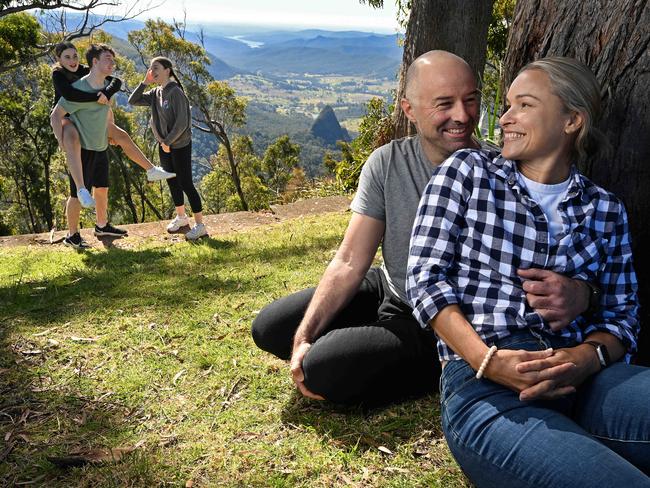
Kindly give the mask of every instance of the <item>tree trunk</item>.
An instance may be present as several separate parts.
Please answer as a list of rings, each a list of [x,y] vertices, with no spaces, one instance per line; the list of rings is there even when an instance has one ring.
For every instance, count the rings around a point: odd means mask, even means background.
[[[512,81],[519,69],[532,60],[545,56],[558,55],[573,57],[585,62],[594,72],[603,88],[603,115],[599,125],[613,146],[613,156],[609,160],[594,160],[584,171],[594,182],[619,196],[626,204],[630,222],[633,252],[640,288],[642,333],[638,360],[641,364],[650,365],[650,332],[649,328],[650,284],[650,261],[644,251],[650,246],[650,228],[645,221],[650,212],[650,109],[650,6],[646,0],[587,0],[580,2],[559,2],[551,0],[518,0],[509,40],[504,70],[506,86]]]
[[[236,164],[234,159],[234,155],[228,137],[224,134],[222,141],[226,149],[229,163],[231,171],[231,178],[235,187],[237,193],[241,202],[243,210],[248,211],[249,209],[247,202],[246,202],[242,187],[241,186],[241,181],[239,175],[239,169]]]
[[[394,139],[415,134],[416,130],[403,113],[399,101],[404,97],[406,72],[412,61],[422,54],[434,49],[449,51],[465,59],[480,80],[485,64],[488,26],[491,18],[493,0],[414,0],[412,6],[407,26],[402,63],[399,76],[399,87],[393,115],[395,132]]]
[[[117,161],[124,181],[125,186],[124,190],[124,198],[128,208],[131,214],[132,223],[138,223],[138,219],[137,210],[134,202],[132,196],[131,183],[126,166],[121,156],[117,154],[116,150],[110,147],[110,151],[114,161]]]
[[[51,155],[49,153],[48,158],[44,162],[44,186],[45,184],[44,192],[45,190],[44,215],[48,230],[52,229],[54,225],[53,208],[52,210],[51,195],[50,168],[50,159]]]

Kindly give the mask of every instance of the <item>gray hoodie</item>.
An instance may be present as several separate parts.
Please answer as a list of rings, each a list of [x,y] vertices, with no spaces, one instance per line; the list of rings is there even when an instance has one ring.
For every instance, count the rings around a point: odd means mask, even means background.
[[[150,125],[158,142],[176,149],[187,146],[191,141],[191,113],[189,101],[184,92],[177,83],[171,81],[163,88],[159,86],[149,91],[143,92],[147,85],[140,83],[128,100],[129,104],[136,106],[150,106],[152,111]]]

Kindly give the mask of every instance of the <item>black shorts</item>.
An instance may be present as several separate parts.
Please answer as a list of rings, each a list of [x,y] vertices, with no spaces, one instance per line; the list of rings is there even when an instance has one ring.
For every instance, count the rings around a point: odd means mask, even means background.
[[[101,188],[108,188],[109,172],[107,150],[101,151],[94,151],[81,148],[81,154],[82,168],[85,187],[90,190],[92,187]],[[70,196],[77,199],[77,188],[71,176],[69,177],[70,187]]]

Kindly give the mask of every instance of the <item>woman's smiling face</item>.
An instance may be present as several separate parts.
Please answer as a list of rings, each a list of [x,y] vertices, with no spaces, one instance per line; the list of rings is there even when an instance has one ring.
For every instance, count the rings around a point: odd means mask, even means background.
[[[159,84],[163,84],[169,79],[170,75],[170,68],[164,68],[162,64],[156,61],[152,62],[150,67],[152,75],[153,81]]]
[[[73,48],[68,48],[63,51],[58,59],[59,62],[62,67],[72,72],[76,72],[79,67],[79,60],[78,51]]]
[[[532,69],[523,72],[513,81],[506,98],[509,108],[500,119],[504,142],[502,153],[507,159],[530,162],[558,159],[566,156],[570,153],[574,137],[573,131],[567,130],[573,116],[565,108],[560,98],[552,92],[551,82],[547,74],[540,70]]]

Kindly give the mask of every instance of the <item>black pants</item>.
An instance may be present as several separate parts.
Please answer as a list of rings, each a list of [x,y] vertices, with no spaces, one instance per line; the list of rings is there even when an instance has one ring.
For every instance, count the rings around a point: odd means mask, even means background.
[[[172,178],[166,180],[168,184],[175,207],[184,206],[184,199],[183,192],[187,197],[193,213],[202,212],[202,206],[200,197],[194,185],[192,178],[192,164],[191,160],[192,148],[191,143],[186,146],[181,148],[170,148],[171,152],[167,153],[163,151],[159,144],[159,154],[161,165],[165,171],[176,173],[176,177]]]
[[[310,390],[335,403],[377,405],[436,391],[440,374],[440,366],[435,346],[436,339],[432,331],[422,329],[412,316],[410,308],[390,294],[383,273],[378,269],[374,268],[369,270],[357,293],[348,305],[341,311],[324,332],[313,344],[303,361],[305,384]],[[257,346],[283,359],[290,359],[293,338],[315,289],[310,288],[277,300],[263,309],[252,323],[252,335]]]

